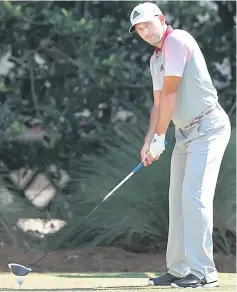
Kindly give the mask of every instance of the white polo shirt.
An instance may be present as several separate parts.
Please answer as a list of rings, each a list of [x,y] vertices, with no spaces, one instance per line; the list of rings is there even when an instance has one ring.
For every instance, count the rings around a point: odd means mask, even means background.
[[[177,127],[183,128],[189,124],[194,118],[198,116],[209,107],[215,104],[218,99],[217,92],[212,83],[203,54],[194,38],[187,31],[176,29],[172,30],[172,28],[168,27],[164,42],[161,50],[154,52],[150,59],[150,68],[153,85],[153,90],[158,90],[162,91],[164,82],[164,76],[177,76],[182,77],[179,85],[175,111],[172,120]]]

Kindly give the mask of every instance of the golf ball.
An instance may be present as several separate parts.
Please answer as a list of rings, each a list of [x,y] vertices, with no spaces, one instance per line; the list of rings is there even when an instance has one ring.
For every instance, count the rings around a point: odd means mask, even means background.
[[[17,277],[17,281],[18,285],[21,285],[24,281],[23,277]]]

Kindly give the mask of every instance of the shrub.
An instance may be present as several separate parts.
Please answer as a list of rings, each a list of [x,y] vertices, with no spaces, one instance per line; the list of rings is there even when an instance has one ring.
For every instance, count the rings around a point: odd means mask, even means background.
[[[128,181],[107,201],[99,208],[73,234],[65,245],[72,247],[80,245],[99,246],[117,246],[134,251],[165,250],[168,231],[168,194],[170,158],[174,143],[173,128],[170,128],[167,137],[169,144],[166,151],[157,162],[139,172]],[[72,221],[68,223],[60,235],[62,236],[72,228],[72,223],[76,224],[94,208],[110,190],[130,172],[140,162],[140,150],[144,136],[144,131],[120,125],[117,130],[120,135],[111,137],[107,142],[107,152],[94,155],[85,156],[82,164],[78,165],[79,172],[74,174],[74,178],[70,193],[68,197],[73,217]],[[215,225],[214,242],[215,250],[220,247],[226,251],[231,245],[227,236],[229,231],[235,235],[235,164],[233,159],[235,148],[235,133],[233,133],[221,167],[220,175],[216,191],[215,210]]]

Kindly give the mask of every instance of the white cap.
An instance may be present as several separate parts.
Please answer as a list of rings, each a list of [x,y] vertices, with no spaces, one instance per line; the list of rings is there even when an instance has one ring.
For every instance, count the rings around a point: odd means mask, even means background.
[[[132,25],[129,30],[129,33],[133,32],[135,28],[133,27],[138,23],[140,23],[150,21],[154,19],[154,16],[158,15],[162,15],[162,13],[161,11],[156,4],[150,2],[146,2],[136,6],[132,11],[130,16],[130,20],[132,24]]]

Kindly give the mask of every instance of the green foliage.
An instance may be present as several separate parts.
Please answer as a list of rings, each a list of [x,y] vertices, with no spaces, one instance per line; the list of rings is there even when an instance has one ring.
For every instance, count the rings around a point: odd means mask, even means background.
[[[4,74],[0,75],[0,93],[4,100],[10,100],[14,107],[15,120],[24,128],[27,120],[30,128],[35,117],[40,122],[41,128],[50,136],[47,148],[38,143],[34,145],[34,152],[31,144],[27,145],[28,161],[34,161],[36,165],[42,165],[41,161],[33,159],[40,153],[47,164],[52,162],[66,169],[70,168],[72,157],[80,156],[85,152],[93,151],[100,143],[97,134],[102,123],[110,123],[111,119],[120,107],[125,108],[132,103],[131,112],[138,105],[143,105],[143,112],[147,116],[152,99],[152,90],[149,69],[149,59],[153,49],[134,34],[128,34],[130,10],[139,2],[115,1],[96,2],[92,1],[73,1],[69,3],[52,1],[47,2],[41,1],[36,3],[24,2],[5,1],[0,3],[0,21],[3,33],[1,38],[0,53],[7,61],[11,69]],[[158,3],[174,28],[178,27],[189,30],[198,41],[203,50],[214,81],[220,85],[220,100],[223,105],[231,114],[235,113],[235,55],[232,50],[235,46],[235,39],[231,37],[235,28],[233,24],[230,28],[231,19],[222,26],[217,15],[217,5],[213,2],[163,2]],[[216,67],[216,63],[222,63],[226,55],[231,67],[230,77]],[[231,4],[232,8],[224,7],[231,17],[234,12]],[[12,148],[12,156],[16,156],[19,150]],[[83,116],[85,110],[89,113]]]
[[[168,204],[169,161],[174,138],[168,133],[169,145],[166,152],[158,162],[151,166],[143,169],[129,180],[84,223],[70,238],[66,245],[72,247],[79,245],[118,245],[134,251],[143,251],[156,248],[163,249],[166,243],[166,238],[168,227]],[[140,161],[140,150],[144,136],[144,131],[134,130],[134,126],[123,125],[117,125],[116,134],[110,136],[106,141],[106,151],[95,155],[86,155],[81,162],[74,160],[75,168],[78,168],[78,172],[74,172],[73,182],[68,193],[68,201],[70,205],[70,209],[73,215],[72,219],[59,235],[52,239],[55,243],[59,240],[58,236],[63,236],[72,228],[72,224],[78,222],[92,210],[102,200],[104,196],[116,186]]]
[[[128,181],[110,198],[87,219],[79,229],[75,231],[65,245],[71,247],[87,245],[93,246],[119,246],[134,251],[165,250],[168,231],[168,193],[170,158],[174,143],[173,128],[171,127],[167,136],[169,143],[167,150],[157,162],[139,172]],[[117,131],[119,135],[113,135],[107,143],[107,152],[101,154],[85,156],[79,167],[79,171],[75,175],[71,189],[68,195],[68,199],[73,216],[59,236],[63,237],[71,228],[73,224],[80,222],[103,198],[112,189],[139,163],[139,154],[145,132],[122,124],[118,126]],[[235,185],[236,181],[234,156],[236,145],[234,129],[230,142],[223,161],[216,191],[214,231],[214,244],[215,250],[220,250],[228,253],[233,252],[234,240],[236,234],[235,221],[236,206],[235,199]],[[52,239],[58,243],[58,235]]]
[[[134,101],[135,104],[151,98],[151,88],[148,64],[151,49],[142,42],[139,53],[131,45],[133,37],[127,33],[129,8],[133,4],[121,3],[73,2],[69,5],[58,2],[39,2],[35,5],[29,2],[19,4],[15,2],[0,2],[0,20],[3,30],[7,28],[8,33],[3,35],[0,48],[2,55],[10,54],[7,60],[12,67],[6,75],[0,76],[1,92],[4,93],[3,100],[10,100],[14,105],[13,109],[16,121],[21,120],[22,128],[26,126],[25,121],[27,117],[28,127],[33,125],[33,121],[36,117],[42,129],[55,143],[49,141],[47,149],[38,143],[34,145],[35,151],[31,151],[32,144],[26,145],[28,153],[28,160],[42,167],[42,162],[34,159],[40,152],[47,164],[51,162],[68,170],[72,158],[93,150],[99,142],[96,136],[101,123],[107,123],[111,121],[111,116],[122,102]],[[109,15],[107,12],[117,4],[117,10],[114,15]],[[16,156],[18,151],[14,146],[11,155]],[[83,115],[84,110],[88,112],[87,116]],[[142,77],[144,85],[140,83]],[[105,105],[102,109],[101,104]]]
[[[149,59],[153,50],[135,34],[128,34],[130,11],[139,1],[38,1],[37,3],[24,1],[5,1],[0,3],[1,40],[0,45],[0,95],[1,99],[0,137],[1,141],[0,156],[9,170],[18,169],[23,166],[45,169],[52,163],[68,172],[74,179],[72,184],[67,190],[60,191],[48,209],[40,214],[43,219],[58,215],[68,221],[67,197],[75,220],[75,214],[80,210],[80,216],[85,214],[94,203],[138,163],[143,131],[135,134],[132,128],[125,139],[121,138],[128,125],[121,131],[113,119],[120,108],[133,112],[137,121],[146,123],[152,101],[152,88],[149,70]],[[159,247],[164,246],[167,229],[167,215],[168,159],[165,153],[160,162],[133,178],[114,198],[121,209],[121,214],[113,210],[112,204],[108,215],[111,225],[107,228],[104,220],[101,228],[98,222],[93,221],[95,232],[91,228],[81,230],[81,238],[78,232],[73,243],[78,244],[82,238],[85,243],[99,234],[97,245],[123,242],[124,247],[139,249],[149,239],[152,246],[159,242]],[[222,1],[186,2],[160,1],[159,4],[172,26],[189,30],[198,41],[204,53],[212,78],[217,86],[221,102],[235,123],[235,30],[235,5]],[[42,143],[16,141],[16,136],[31,128],[36,124],[46,133]],[[153,223],[143,225],[144,234],[136,223],[139,212],[143,214],[150,210],[146,216]],[[92,171],[92,165],[110,173],[104,175],[107,180],[102,183],[102,177]],[[97,191],[87,183],[87,173],[101,186]],[[11,193],[25,205],[25,213],[29,216],[26,200],[15,192]],[[133,197],[137,197],[139,208],[131,211]],[[118,228],[119,219],[127,226],[125,230]],[[155,181],[153,168],[157,168],[159,180]],[[126,207],[120,205],[120,196],[128,203]],[[145,176],[140,192],[136,187]],[[112,233],[115,220],[118,234]],[[91,164],[85,165],[84,153]],[[132,216],[118,217],[126,212]],[[112,154],[105,155],[105,149],[109,150]],[[225,71],[225,67],[230,67],[228,75]],[[98,157],[93,153],[101,153]],[[148,195],[153,196],[146,201]],[[117,159],[118,152],[121,157]],[[15,215],[20,217],[20,212]]]
[[[28,216],[33,218],[36,216],[40,216],[39,212],[32,206],[26,203],[26,199],[23,198],[22,193],[18,190],[11,187],[11,185],[8,185],[4,178],[6,178],[9,172],[7,168],[0,164],[0,231],[4,230],[7,238],[8,242],[10,242],[16,246],[23,245],[27,248],[31,249],[29,243],[31,238],[26,234],[17,226],[18,220],[23,214],[27,214]]]

